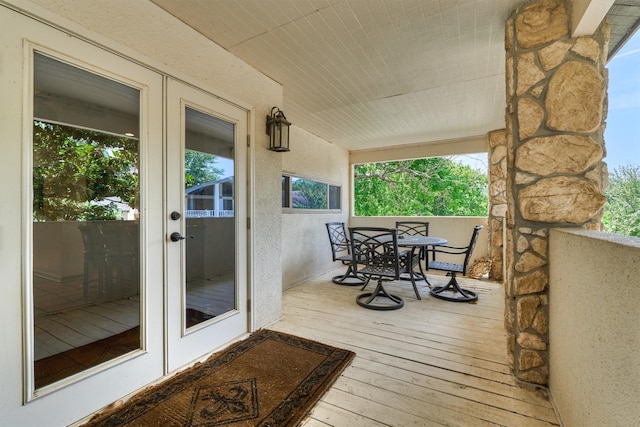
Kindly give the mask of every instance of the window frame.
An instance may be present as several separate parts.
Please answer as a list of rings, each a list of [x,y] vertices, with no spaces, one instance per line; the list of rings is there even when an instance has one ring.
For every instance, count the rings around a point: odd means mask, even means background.
[[[337,213],[342,212],[342,185],[332,182],[294,173],[283,172],[281,182],[282,188],[281,205],[283,213],[294,214],[313,213]],[[292,196],[294,179],[302,179],[326,186],[326,208],[316,209],[309,209],[292,206],[293,194]],[[338,207],[332,208],[332,201],[337,201]],[[337,197],[332,197],[332,189],[337,192]]]

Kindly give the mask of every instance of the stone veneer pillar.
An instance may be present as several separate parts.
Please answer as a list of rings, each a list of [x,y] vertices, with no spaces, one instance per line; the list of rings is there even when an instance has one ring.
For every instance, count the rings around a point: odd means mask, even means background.
[[[506,23],[506,82],[507,86],[506,135],[506,256],[505,287],[506,297],[505,322],[508,335],[508,348],[513,371],[518,380],[546,386],[548,379],[548,352],[553,343],[548,342],[548,282],[549,274],[548,243],[549,229],[555,227],[571,227],[599,229],[605,198],[603,193],[606,186],[606,166],[602,161],[604,150],[603,132],[606,113],[606,97],[607,77],[605,66],[609,37],[609,27],[605,22],[592,37],[570,38],[569,2],[564,0],[537,0],[516,9]]]
[[[503,280],[504,276],[503,266],[504,240],[504,227],[507,209],[506,182],[508,173],[507,166],[507,155],[506,130],[502,129],[491,132],[488,135],[489,149],[488,153],[489,165],[489,214],[488,223],[489,245],[489,254],[491,262],[489,277],[495,280]]]

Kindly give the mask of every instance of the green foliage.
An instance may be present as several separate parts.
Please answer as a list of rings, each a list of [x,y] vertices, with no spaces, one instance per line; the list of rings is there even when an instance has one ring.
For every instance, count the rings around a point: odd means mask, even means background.
[[[355,216],[486,216],[488,212],[487,176],[468,166],[456,163],[447,158],[442,157],[356,165],[354,175]]]
[[[197,151],[187,150],[185,153],[185,188],[193,187],[198,185],[217,180],[221,178],[225,170],[215,167],[216,161],[215,156]]]
[[[627,165],[615,169],[613,173],[609,177],[609,185],[605,193],[607,200],[604,211],[603,221],[606,231],[623,235],[640,237],[640,165]]]
[[[327,209],[327,184],[305,179],[297,178],[292,181],[292,208],[313,209]]]
[[[114,203],[107,202],[107,198],[117,198],[132,207],[137,207],[138,191],[138,142],[132,139],[66,126],[38,121],[34,121],[33,136],[33,187],[34,191],[33,214],[35,221],[62,221],[119,219],[119,211]]]

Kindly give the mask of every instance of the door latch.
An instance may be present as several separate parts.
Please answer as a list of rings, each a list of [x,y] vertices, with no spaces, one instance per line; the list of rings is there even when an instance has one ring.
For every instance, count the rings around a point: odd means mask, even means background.
[[[178,232],[174,232],[170,234],[170,240],[174,242],[176,242],[187,239],[188,238],[193,238],[196,236],[192,235],[183,236]]]

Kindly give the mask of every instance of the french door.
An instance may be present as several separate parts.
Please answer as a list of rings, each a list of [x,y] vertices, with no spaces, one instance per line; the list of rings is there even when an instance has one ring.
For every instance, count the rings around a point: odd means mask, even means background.
[[[28,183],[23,202],[26,258],[24,323],[25,347],[25,400],[31,403],[24,408],[39,417],[44,413],[37,407],[51,405],[66,408],[71,400],[75,404],[65,410],[82,416],[162,377],[165,372],[165,343],[162,325],[165,317],[163,268],[163,229],[163,75],[55,31],[38,29],[33,32],[36,43],[24,43],[23,53],[28,71],[25,76],[27,112],[24,127],[30,131],[25,142],[23,180]],[[49,49],[54,44],[65,49]],[[87,390],[101,390],[98,395]]]
[[[174,370],[248,331],[246,247],[246,193],[247,123],[247,112],[215,97],[169,78],[167,85],[167,140],[166,168],[167,178],[167,315],[168,371]]]
[[[4,251],[3,264],[21,272],[7,271],[1,306],[6,323],[6,351],[0,359],[4,364],[2,397],[16,404],[3,409],[3,420],[46,426],[54,412],[58,424],[68,424],[151,383],[248,332],[247,281],[247,111],[82,40],[0,7],[3,65],[0,75],[6,93],[10,88],[13,99],[22,99],[24,109],[9,103],[2,113],[8,116],[5,170],[15,178],[5,181],[7,209],[0,216],[5,224],[22,224],[15,238],[21,250]]]

